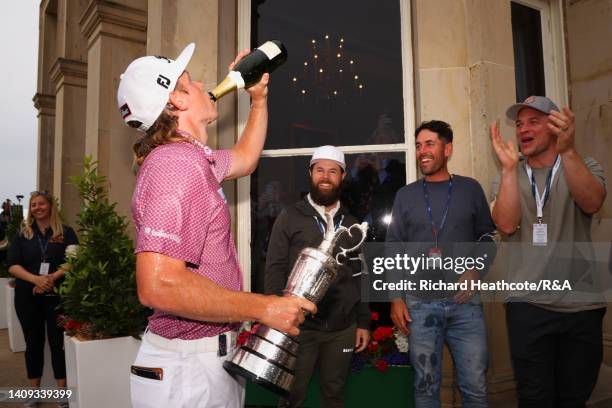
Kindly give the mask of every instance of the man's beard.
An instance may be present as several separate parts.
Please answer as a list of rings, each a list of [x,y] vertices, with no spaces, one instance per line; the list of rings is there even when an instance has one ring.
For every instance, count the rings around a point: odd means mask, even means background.
[[[310,193],[312,200],[317,204],[326,207],[335,204],[339,200],[341,192],[341,184],[335,187],[328,191],[322,191],[311,180],[310,189]]]

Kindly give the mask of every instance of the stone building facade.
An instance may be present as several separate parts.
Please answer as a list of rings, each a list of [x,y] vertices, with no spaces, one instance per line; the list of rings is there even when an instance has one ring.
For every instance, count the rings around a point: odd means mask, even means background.
[[[40,26],[38,88],[33,100],[38,112],[39,163],[37,179],[38,189],[47,189],[59,196],[69,222],[73,224],[79,205],[76,189],[67,184],[68,177],[80,173],[84,155],[91,155],[99,161],[100,171],[108,177],[110,200],[118,202],[118,211],[128,216],[135,177],[131,148],[136,135],[133,130],[123,125],[116,106],[116,91],[120,75],[131,60],[144,55],[176,56],[188,42],[195,42],[198,48],[188,68],[193,78],[202,81],[209,90],[226,75],[228,66],[239,49],[249,48],[251,41],[251,0],[42,0],[40,6]],[[405,105],[404,132],[409,141],[416,122],[439,117],[452,124],[457,136],[450,171],[476,178],[489,194],[498,166],[491,148],[488,131],[489,123],[501,117],[502,133],[507,137],[514,134],[512,123],[504,118],[505,108],[516,100],[515,71],[510,0],[398,0],[402,12],[403,92]],[[516,0],[546,13],[548,40],[544,40],[547,92],[561,105],[567,105],[576,113],[579,153],[594,157],[604,166],[608,180],[612,180],[612,41],[612,2],[604,0]],[[486,304],[490,352],[489,388],[492,398],[500,398],[514,390],[502,304]],[[249,180],[242,180],[224,185],[234,220],[234,229],[242,265],[248,280],[251,254],[249,200]],[[209,130],[211,147],[231,147],[244,124],[248,101],[243,94],[227,96],[219,102],[220,118]],[[603,209],[594,217],[593,234],[596,241],[612,241],[612,199],[608,198]],[[446,354],[443,396],[446,406],[453,406],[452,365]],[[605,362],[612,366],[612,313],[608,313],[604,326]],[[414,180],[417,175],[411,144],[407,142],[407,180]],[[363,147],[346,152],[365,151]]]

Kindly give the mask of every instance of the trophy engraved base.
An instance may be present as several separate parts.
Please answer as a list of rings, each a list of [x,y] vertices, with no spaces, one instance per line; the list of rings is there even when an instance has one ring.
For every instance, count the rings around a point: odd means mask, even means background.
[[[231,359],[227,360],[223,365],[226,371],[233,375],[238,375],[258,384],[286,398],[294,379],[293,367],[295,366],[296,355],[299,344],[298,340],[283,333],[263,325],[260,325],[255,333],[251,334],[245,344],[235,352]]]

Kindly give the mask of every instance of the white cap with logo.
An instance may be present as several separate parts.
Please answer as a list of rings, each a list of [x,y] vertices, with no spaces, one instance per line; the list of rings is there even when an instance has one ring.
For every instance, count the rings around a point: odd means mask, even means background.
[[[334,146],[329,145],[325,145],[317,148],[314,152],[310,161],[310,166],[321,160],[331,160],[337,162],[344,171],[346,166],[345,163],[344,154],[341,150]]]
[[[147,56],[136,59],[129,65],[121,77],[117,95],[118,106],[122,117],[126,124],[144,132],[155,122],[168,102],[169,94],[175,89],[178,79],[185,70],[193,54],[195,47],[195,43],[189,43],[181,53],[176,60],[158,56]]]

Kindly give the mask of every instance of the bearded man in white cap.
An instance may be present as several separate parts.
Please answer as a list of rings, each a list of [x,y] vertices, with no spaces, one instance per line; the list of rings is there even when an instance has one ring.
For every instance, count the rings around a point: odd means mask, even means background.
[[[360,297],[360,274],[362,265],[359,257],[352,254],[344,266],[339,269],[338,276],[324,297],[317,305],[319,311],[316,316],[309,316],[303,324],[299,338],[300,348],[295,367],[295,379],[288,400],[281,400],[279,406],[300,407],[304,401],[314,368],[319,366],[322,407],[343,407],[344,386],[353,352],[359,352],[365,349],[369,340],[370,311],[367,303],[362,303]],[[284,209],[274,223],[267,253],[265,275],[265,293],[280,295],[285,287],[292,268],[302,249],[309,247],[317,247],[322,242],[328,223],[333,223],[335,229],[342,225],[348,227],[358,222],[340,202],[341,184],[346,174],[344,153],[334,146],[321,146],[315,150],[310,163],[310,193],[302,200]]]
[[[140,168],[131,207],[136,231],[136,277],[140,302],[154,309],[135,362],[131,369],[132,407],[243,407],[244,386],[223,369],[222,364],[235,347],[236,323],[243,320],[256,320],[290,335],[299,335],[298,325],[304,320],[303,311],[315,312],[316,308],[311,302],[295,297],[266,296],[242,292],[242,277],[230,228],[230,215],[220,182],[247,175],[254,170],[264,144],[267,125],[267,84],[270,76],[266,73],[258,84],[248,89],[252,102],[247,124],[240,140],[232,149],[215,151],[207,146],[207,127],[218,115],[215,105],[203,89],[203,84],[192,79],[186,69],[196,46],[189,44],[176,60],[151,56],[139,58],[132,62],[121,77],[118,93],[119,110],[126,124],[145,133],[133,146]],[[243,51],[229,68],[243,56]]]

